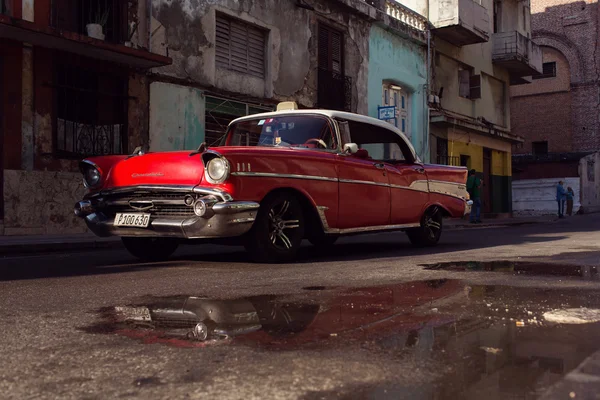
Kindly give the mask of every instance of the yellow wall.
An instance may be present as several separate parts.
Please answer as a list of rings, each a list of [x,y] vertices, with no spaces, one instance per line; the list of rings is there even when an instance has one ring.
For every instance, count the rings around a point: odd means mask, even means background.
[[[511,161],[511,148],[510,143],[497,139],[471,133],[449,129],[448,132],[448,156],[459,157],[467,154],[470,158],[470,164],[466,166],[470,169],[474,169],[478,172],[483,172],[483,147],[488,148],[492,150],[491,168],[490,174],[500,176],[512,176]]]

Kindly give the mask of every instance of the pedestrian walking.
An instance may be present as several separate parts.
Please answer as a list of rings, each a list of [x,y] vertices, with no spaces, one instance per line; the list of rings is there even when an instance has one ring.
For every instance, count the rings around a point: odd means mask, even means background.
[[[572,216],[573,208],[574,197],[575,195],[573,189],[570,187],[567,188],[566,196],[567,208],[567,212],[566,210],[567,215]]]
[[[566,198],[566,191],[563,185],[563,181],[559,181],[556,192],[556,200],[558,204],[558,214],[559,218],[564,218],[564,210]]]
[[[480,195],[482,180],[477,177],[475,169],[471,169],[469,172],[469,176],[467,182],[467,190],[473,203],[470,216],[470,223],[481,223],[480,217],[481,211],[481,199]]]

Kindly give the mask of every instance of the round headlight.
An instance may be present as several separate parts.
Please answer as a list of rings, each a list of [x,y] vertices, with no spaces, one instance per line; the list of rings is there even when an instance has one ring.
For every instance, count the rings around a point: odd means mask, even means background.
[[[228,163],[225,159],[221,158],[213,158],[208,162],[206,170],[209,180],[213,183],[221,183],[227,179],[229,171],[229,167]]]
[[[87,187],[93,187],[99,184],[99,183],[101,179],[101,174],[96,168],[92,167],[91,168],[87,168],[85,172],[84,173],[84,182]]]

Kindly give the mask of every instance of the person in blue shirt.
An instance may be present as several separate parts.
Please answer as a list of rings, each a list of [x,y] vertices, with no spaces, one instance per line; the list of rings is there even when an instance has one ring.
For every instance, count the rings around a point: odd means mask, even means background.
[[[559,218],[564,218],[564,212],[566,197],[566,191],[563,185],[563,181],[559,181],[556,192],[556,198],[558,205],[558,214]]]

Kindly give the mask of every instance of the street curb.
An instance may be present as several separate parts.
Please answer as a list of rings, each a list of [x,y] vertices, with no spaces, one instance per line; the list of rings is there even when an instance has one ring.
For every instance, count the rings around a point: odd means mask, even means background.
[[[446,230],[466,230],[471,229],[494,228],[501,228],[522,226],[526,225],[530,225],[545,224],[553,223],[556,221],[521,221],[517,222],[512,222],[492,224],[476,224],[446,225]]]
[[[107,240],[105,241],[70,242],[64,243],[59,242],[39,243],[22,243],[16,244],[0,245],[0,256],[28,254],[33,253],[53,253],[65,251],[79,251],[105,249],[111,249],[122,248],[122,242],[119,240]]]

